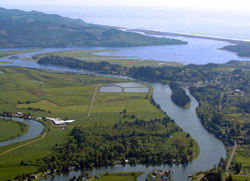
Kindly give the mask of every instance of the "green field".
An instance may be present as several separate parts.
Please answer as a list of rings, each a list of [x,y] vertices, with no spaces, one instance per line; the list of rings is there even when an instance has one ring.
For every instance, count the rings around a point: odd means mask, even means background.
[[[33,52],[38,51],[40,51],[40,49],[25,49],[23,50],[14,50],[4,51],[0,51],[0,58],[5,57],[12,55],[20,54],[25,53]]]
[[[250,147],[248,146],[241,146],[243,147],[238,147],[235,154],[235,158],[234,158],[236,162],[241,163],[243,167],[246,166],[250,166]]]
[[[108,50],[102,49],[104,50],[83,50],[65,51],[48,53],[44,53],[33,56],[33,60],[38,61],[38,59],[44,57],[53,55],[54,56],[69,57],[76,58],[82,60],[84,60],[90,62],[99,62],[103,61],[108,62],[111,64],[118,64],[122,66],[128,67],[137,66],[135,67],[144,66],[150,66],[155,67],[172,65],[170,66],[182,66],[182,64],[181,63],[173,62],[160,61],[152,60],[143,60],[139,59],[136,57],[132,57],[112,56],[107,56],[95,55],[98,54],[96,53],[118,51],[116,50]]]
[[[14,64],[12,62],[2,61],[0,61],[0,64]]]
[[[233,174],[232,177],[234,181],[241,181],[250,180],[250,147],[248,146],[238,146],[233,159],[231,166],[232,168],[234,165],[234,163],[239,163],[241,166],[240,173],[238,174]]]
[[[44,157],[52,152],[52,147],[56,144],[60,145],[68,141],[68,136],[73,128],[77,126],[89,127],[97,125],[109,126],[122,121],[134,121],[133,115],[137,118],[147,120],[164,117],[163,112],[156,108],[151,104],[149,99],[152,94],[152,87],[149,93],[100,93],[98,88],[94,101],[90,117],[87,117],[93,94],[96,86],[101,87],[102,85],[125,82],[129,82],[126,80],[99,77],[52,71],[44,71],[31,69],[21,68],[0,67],[1,76],[0,79],[0,108],[1,112],[17,112],[30,113],[34,117],[58,117],[62,118],[75,119],[75,123],[68,125],[63,130],[59,127],[50,127],[51,123],[47,121],[42,122],[45,126],[47,133],[44,138],[2,155],[1,154],[8,150],[29,142],[30,140],[23,143],[18,143],[0,148],[0,178],[6,180],[22,173],[32,173],[36,172],[41,162],[40,158]],[[197,157],[199,150],[198,145],[194,144],[193,151]],[[171,140],[182,139],[183,134],[174,135]],[[20,165],[22,161],[26,165]],[[37,108],[43,111],[36,111]],[[125,109],[125,113],[120,113],[124,111]]]
[[[29,128],[29,126],[23,123],[18,122],[10,120],[6,120],[0,119],[0,142],[3,141],[7,140],[12,139],[21,135],[27,132]]]
[[[250,179],[250,175],[245,176],[241,175],[232,175],[233,181],[249,181]]]

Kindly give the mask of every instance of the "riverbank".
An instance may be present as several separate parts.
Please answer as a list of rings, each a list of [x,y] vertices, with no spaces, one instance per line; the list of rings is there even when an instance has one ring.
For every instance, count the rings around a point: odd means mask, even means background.
[[[6,173],[0,177],[8,179],[18,173],[35,173],[39,171],[38,168],[48,170],[42,159],[54,153],[54,148],[61,146],[67,143],[68,136],[74,128],[84,126],[93,131],[100,126],[100,130],[103,127],[119,127],[120,123],[125,126],[123,130],[132,128],[128,127],[126,121],[129,121],[131,125],[137,120],[150,124],[154,125],[147,125],[147,129],[153,129],[155,126],[160,129],[148,131],[154,137],[158,140],[157,133],[161,135],[160,130],[165,130],[163,136],[167,142],[164,147],[156,150],[168,149],[163,153],[171,153],[179,150],[179,146],[171,148],[165,148],[170,146],[172,142],[182,145],[183,154],[172,155],[171,158],[175,163],[186,162],[181,156],[186,155],[189,161],[194,159],[198,154],[198,146],[191,137],[188,137],[176,124],[171,121],[166,124],[157,123],[166,116],[162,111],[153,106],[150,102],[153,91],[151,87],[149,92],[139,93],[127,92],[119,93],[102,93],[97,91],[92,106],[91,115],[87,117],[91,100],[97,84],[99,86],[108,84],[126,82],[132,82],[127,80],[82,75],[71,73],[38,70],[22,68],[1,67],[2,77],[6,77],[6,81],[1,84],[3,89],[1,93],[5,102],[3,111],[17,111],[21,111],[25,113],[31,112],[32,117],[56,117],[58,116],[63,117],[63,113],[69,118],[76,118],[76,122],[62,127],[53,127],[49,128],[45,125],[45,131],[41,136],[36,139],[21,143],[0,148],[1,157],[0,164],[5,166],[0,169],[2,173]],[[4,86],[14,79],[18,84],[19,90],[13,90],[8,86]],[[132,163],[146,163],[144,160],[134,159],[125,156]],[[9,168],[15,164],[15,171],[8,176]],[[113,161],[119,161],[121,158],[114,158]],[[49,121],[43,121],[44,124],[49,124]],[[28,168],[30,168],[30,172],[24,171]],[[152,156],[147,163],[151,163]],[[68,112],[64,111],[66,106]],[[154,144],[153,142],[146,147]]]
[[[174,111],[185,115],[181,120],[177,115],[174,114],[170,116],[178,120],[177,124],[183,128],[187,129],[186,126],[192,129],[187,131],[190,132],[197,132],[197,130],[200,130],[198,135],[192,136],[196,138],[195,139],[199,140],[200,139],[209,140],[212,142],[208,142],[207,145],[204,145],[204,141],[200,141],[199,144],[201,143],[201,153],[196,160],[193,161],[189,166],[185,167],[185,171],[183,171],[183,165],[176,165],[170,166],[164,165],[156,167],[165,170],[167,166],[168,170],[172,170],[176,173],[173,177],[176,179],[178,179],[186,178],[187,174],[194,173],[198,170],[206,170],[212,167],[219,162],[220,157],[224,155],[224,147],[222,143],[215,139],[212,135],[203,133],[207,133],[205,129],[200,129],[204,127],[199,126],[200,122],[196,115],[195,109],[194,105],[196,104],[191,104],[189,109],[187,110],[180,109],[178,106],[170,104],[172,108],[177,109]],[[122,167],[122,169],[134,171],[135,169],[139,171],[145,170],[145,173],[152,171],[155,166],[150,167],[146,168],[146,166],[140,165],[135,166],[137,167],[132,167],[128,165],[124,166],[126,167]],[[166,96],[170,98],[171,92],[163,86],[160,92],[157,91],[158,87],[154,87],[154,94],[161,94],[161,92],[165,92],[166,94],[161,96],[160,100],[157,101],[157,104],[164,101],[162,98]],[[58,70],[71,71],[80,73],[85,71],[71,69],[67,68],[57,67],[46,67],[51,68]],[[210,146],[210,148],[217,148],[217,155],[208,155],[210,154],[203,151],[205,150],[211,150],[206,146]],[[90,174],[93,174],[106,172],[106,168],[98,168],[91,172],[90,170]],[[108,170],[113,172],[117,172],[121,169],[121,165],[115,165],[112,170],[110,167]],[[79,175],[81,173],[76,171],[68,174]],[[194,123],[190,124],[191,123],[183,120],[191,120],[195,121]],[[141,180],[145,177],[144,173],[142,176],[137,179]],[[101,76],[109,76],[111,75],[95,74]],[[169,110],[170,107],[161,109],[170,111]],[[58,176],[55,176],[55,179],[60,178],[62,175]],[[198,164],[206,161],[206,164]],[[171,103],[171,99],[166,102]],[[192,98],[192,103],[196,102]],[[63,178],[68,179],[68,175]],[[124,79],[128,79],[128,77],[123,77]],[[46,68],[45,66],[43,67],[42,66],[39,68]],[[113,75],[111,77],[119,77]],[[197,128],[193,131],[192,128]]]
[[[27,124],[19,122],[9,120],[1,119],[0,117],[0,142],[6,141],[12,139],[13,139],[22,135],[28,132],[29,128],[29,126]]]

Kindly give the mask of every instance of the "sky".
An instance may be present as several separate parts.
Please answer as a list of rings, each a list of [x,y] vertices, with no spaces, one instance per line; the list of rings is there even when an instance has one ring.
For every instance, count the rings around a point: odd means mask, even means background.
[[[11,7],[15,8],[19,6],[17,5],[23,6],[27,5],[32,6],[32,5],[37,6],[43,6],[41,5],[48,6],[56,5],[69,6],[67,5],[76,6],[117,6],[136,7],[140,6],[141,7],[166,7],[197,8],[214,8],[218,9],[241,10],[250,10],[250,0],[41,0],[0,0],[0,6],[5,7]]]

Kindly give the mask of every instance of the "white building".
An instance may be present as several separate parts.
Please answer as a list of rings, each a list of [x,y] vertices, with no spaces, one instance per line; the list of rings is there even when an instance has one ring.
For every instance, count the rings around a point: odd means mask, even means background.
[[[46,117],[46,119],[51,121],[56,125],[60,125],[69,124],[75,122],[75,120],[63,120],[60,118],[54,118]]]

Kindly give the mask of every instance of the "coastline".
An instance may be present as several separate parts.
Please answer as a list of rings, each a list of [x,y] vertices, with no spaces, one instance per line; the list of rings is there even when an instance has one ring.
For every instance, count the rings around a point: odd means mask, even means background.
[[[163,36],[180,37],[193,38],[202,39],[218,41],[221,41],[230,43],[234,44],[241,43],[250,43],[250,40],[236,39],[232,38],[216,37],[203,35],[193,34],[184,33],[172,32],[156,31],[152,30],[138,29],[131,29],[123,28],[123,30],[131,32],[144,33],[142,34],[150,35]]]

